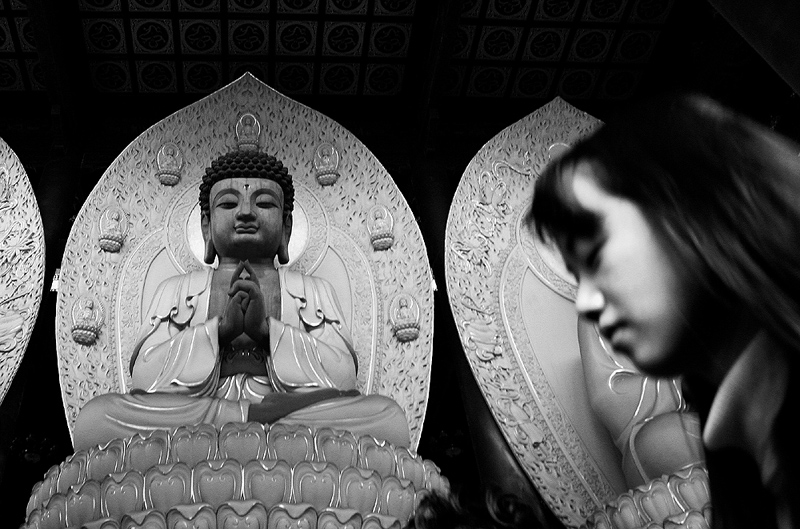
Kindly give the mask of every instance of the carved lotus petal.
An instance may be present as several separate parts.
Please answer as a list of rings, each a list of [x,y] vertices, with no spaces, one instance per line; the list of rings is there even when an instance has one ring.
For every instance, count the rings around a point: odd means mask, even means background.
[[[373,513],[365,516],[363,519],[362,529],[401,529],[403,524],[397,519],[387,515]]]
[[[254,500],[248,500],[244,501],[232,501],[222,504],[217,511],[217,529],[266,529],[268,522],[268,512],[265,506]]]
[[[614,527],[620,529],[637,529],[646,522],[639,515],[638,509],[632,496],[628,493],[624,493],[618,497],[614,503],[607,506],[607,513]]]
[[[381,479],[377,472],[372,470],[353,467],[348,467],[341,473],[340,484],[340,501],[339,506],[343,508],[350,508],[362,513],[377,512],[382,484]]]
[[[671,475],[668,483],[670,488],[678,499],[681,501],[686,509],[697,510],[701,510],[710,500],[708,485],[708,479],[706,471],[702,467],[696,466],[688,470]]]
[[[26,508],[26,516],[29,516],[42,502],[40,498],[42,497],[42,482],[37,482],[33,487]]]
[[[144,509],[144,478],[138,471],[131,471],[123,474],[111,474],[101,483],[101,509],[103,515],[118,519],[128,512],[136,512]]]
[[[399,477],[410,481],[418,491],[423,489],[425,481],[425,470],[423,460],[418,456],[414,455],[405,447],[396,447],[397,473]]]
[[[593,529],[614,529],[611,521],[609,517],[605,512],[601,510],[597,510],[588,518],[585,524],[581,526],[581,529],[587,527]]]
[[[219,435],[219,453],[221,458],[236,460],[243,465],[253,460],[263,459],[266,455],[266,434],[261,424],[251,422],[249,423],[229,423],[224,425]]]
[[[363,436],[359,438],[359,464],[364,467],[375,470],[384,478],[395,474],[396,463],[395,458],[394,451],[390,443],[384,440],[378,440],[370,436]]]
[[[674,516],[664,522],[663,527],[665,529],[709,529],[710,525],[710,519],[707,519],[701,512],[695,511],[692,511],[678,516]]]
[[[424,485],[426,489],[438,491],[446,494],[449,490],[449,483],[446,478],[442,476],[439,468],[436,464],[429,460],[423,460],[424,478]]]
[[[195,467],[192,478],[192,488],[195,501],[200,501],[210,504],[215,508],[227,501],[242,499],[242,468],[237,461],[229,460],[214,460],[200,463]]]
[[[317,527],[317,513],[312,505],[304,504],[279,504],[271,509],[269,516],[268,529],[313,529]]]
[[[124,449],[125,445],[123,439],[117,438],[104,445],[93,447],[87,452],[87,479],[93,479],[101,482],[108,475],[114,473],[118,473],[122,471],[124,462]]]
[[[317,455],[319,460],[329,462],[335,465],[340,469],[356,465],[358,458],[358,450],[356,438],[352,433],[347,431],[335,430],[328,428],[322,428],[316,431],[315,438]]]
[[[679,505],[675,503],[665,481],[658,479],[650,482],[647,486],[635,491],[635,498],[642,512],[651,520],[655,522],[660,523],[670,515],[677,514],[682,511]]]
[[[150,467],[167,463],[169,448],[169,438],[167,433],[162,430],[155,430],[146,435],[136,434],[129,438],[125,451],[126,469],[134,469],[145,473]]]
[[[383,480],[380,498],[379,512],[399,519],[403,522],[407,521],[414,512],[416,492],[412,484],[405,480],[401,480],[391,475]]]
[[[105,518],[98,520],[82,525],[80,529],[120,529],[120,523],[116,519],[110,518]]]
[[[318,513],[318,529],[360,529],[362,526],[362,516],[356,509],[330,508]]]
[[[159,465],[148,470],[144,477],[145,505],[146,509],[156,509],[165,513],[174,506],[191,502],[192,485],[191,481],[192,473],[190,468],[184,463],[177,463],[172,465]]]
[[[312,505],[319,511],[327,507],[332,507],[336,505],[339,495],[339,471],[335,466],[329,463],[304,461],[299,463],[294,467],[293,476],[293,495],[295,503],[307,503]]]
[[[201,462],[216,458],[217,452],[217,433],[215,428],[211,424],[201,423],[200,425],[194,426],[182,426],[176,429],[171,437],[171,448],[170,453],[172,462],[183,462],[192,467]]]
[[[74,454],[63,462],[60,466],[58,476],[56,483],[56,491],[62,493],[67,493],[70,487],[81,484],[85,481],[87,461],[87,453],[84,451],[79,451]]]
[[[260,461],[250,461],[244,468],[243,493],[244,499],[251,499],[259,501],[268,509],[277,504],[291,500],[292,482],[292,469],[285,461]]]
[[[67,519],[66,496],[57,492],[51,496],[46,506],[40,509],[39,524],[40,529],[61,529],[67,526]]]
[[[167,524],[165,515],[157,510],[149,510],[141,512],[128,514],[122,517],[120,525],[121,529],[167,529]]]
[[[85,483],[78,489],[72,488],[66,495],[67,526],[80,526],[99,518],[101,512],[100,508],[101,498],[100,484],[95,481],[90,481]]]
[[[268,456],[272,459],[281,459],[286,461],[291,465],[304,461],[309,461],[314,459],[314,449],[313,436],[311,431],[308,427],[302,426],[294,426],[278,423],[269,428],[268,439]]]
[[[203,503],[177,506],[169,510],[166,517],[166,524],[168,528],[183,529],[216,529],[216,515],[214,510],[210,505]]]

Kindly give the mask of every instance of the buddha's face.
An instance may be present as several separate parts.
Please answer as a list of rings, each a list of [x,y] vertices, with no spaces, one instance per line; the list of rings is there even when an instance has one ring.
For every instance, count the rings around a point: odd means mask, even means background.
[[[572,192],[577,203],[588,213],[595,217],[594,229],[586,235],[558,241],[568,266],[578,280],[576,307],[579,312],[598,325],[601,333],[617,352],[629,357],[642,371],[657,375],[669,375],[684,369],[687,357],[697,350],[697,341],[689,323],[695,323],[696,299],[688,282],[638,206],[629,200],[609,194],[596,184],[593,166],[584,162],[575,166],[572,178]]]
[[[203,234],[207,241],[209,236],[221,261],[230,260],[236,261],[248,259],[252,262],[272,262],[284,237],[283,190],[277,182],[261,178],[231,178],[216,182],[210,190],[209,203],[209,218],[203,220]]]

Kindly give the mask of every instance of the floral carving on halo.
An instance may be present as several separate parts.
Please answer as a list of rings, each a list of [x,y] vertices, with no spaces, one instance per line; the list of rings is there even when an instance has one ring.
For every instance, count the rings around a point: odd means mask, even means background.
[[[0,138],[0,403],[4,399],[27,348],[40,306],[44,279],[44,233],[38,206],[28,177],[18,157],[4,141]]]
[[[560,143],[568,144],[594,128],[598,122],[559,99],[555,100],[502,131],[482,148],[467,167],[454,197],[447,223],[445,265],[450,303],[471,369],[513,453],[554,513],[569,527],[578,527],[606,499],[613,497],[613,491],[598,471],[560,405],[530,342],[522,312],[524,302],[520,297],[528,269],[548,266],[542,260],[532,263],[532,250],[525,245],[528,235],[522,220],[529,207],[533,182],[550,158],[549,146]]]

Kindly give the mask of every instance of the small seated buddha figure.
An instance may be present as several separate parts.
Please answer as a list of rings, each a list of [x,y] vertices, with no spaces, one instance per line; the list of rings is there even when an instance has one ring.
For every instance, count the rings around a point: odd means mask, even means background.
[[[289,262],[288,245],[291,233],[294,190],[291,174],[279,159],[256,150],[239,150],[219,156],[206,171],[200,186],[201,225],[207,265],[219,260],[216,270],[211,267],[166,279],[156,290],[131,358],[132,389],[129,394],[102,394],[89,401],[79,413],[73,434],[76,451],[120,437],[183,425],[210,423],[218,428],[229,422],[290,423],[347,430],[356,435],[368,434],[400,446],[409,446],[409,430],[404,411],[393,399],[377,395],[360,395],[356,388],[357,357],[334,290],[328,281],[275,266],[275,256],[282,265]]]
[[[622,457],[622,470],[628,487],[633,488],[647,483],[652,480],[704,462],[698,414],[689,409],[682,396],[679,379],[661,379],[642,374],[625,357],[615,354],[605,343],[594,325],[581,318],[577,326],[581,357],[589,399],[593,409],[610,434]]]

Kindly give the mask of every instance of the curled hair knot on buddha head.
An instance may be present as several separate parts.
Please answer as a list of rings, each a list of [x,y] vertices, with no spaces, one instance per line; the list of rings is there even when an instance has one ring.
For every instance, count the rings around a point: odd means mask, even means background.
[[[210,191],[214,184],[222,180],[232,178],[262,178],[275,181],[281,186],[283,192],[284,204],[283,214],[285,219],[292,213],[294,202],[294,189],[292,176],[282,162],[274,156],[257,150],[238,150],[226,153],[213,160],[210,166],[205,170],[200,187],[199,199],[202,215],[207,217],[210,213]]]

